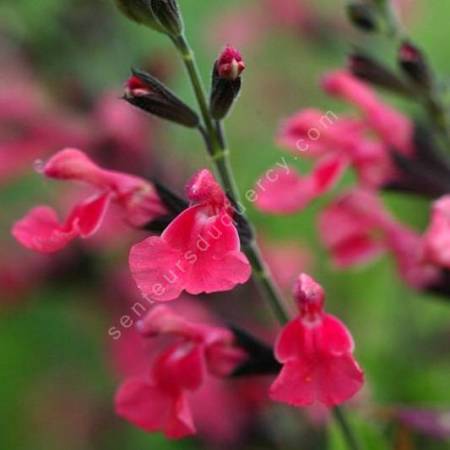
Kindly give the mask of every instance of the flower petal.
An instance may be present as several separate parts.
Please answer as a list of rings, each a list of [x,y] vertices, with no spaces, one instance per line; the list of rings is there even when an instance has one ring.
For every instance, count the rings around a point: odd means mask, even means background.
[[[192,421],[192,417],[185,397],[181,392],[174,394],[166,391],[141,378],[130,378],[121,385],[115,397],[115,403],[116,413],[120,416],[148,432],[163,431],[167,437],[176,439],[191,435],[195,433],[195,428]]]

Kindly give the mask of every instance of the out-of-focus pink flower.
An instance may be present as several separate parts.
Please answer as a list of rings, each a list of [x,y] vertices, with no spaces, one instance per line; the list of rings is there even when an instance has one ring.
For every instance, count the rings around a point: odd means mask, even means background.
[[[341,268],[365,263],[370,261],[384,252],[390,252],[395,259],[401,276],[410,286],[420,289],[437,281],[439,277],[438,269],[425,261],[423,257],[423,240],[419,234],[399,223],[387,212],[375,193],[359,189],[350,192],[340,197],[322,212],[319,221],[319,228],[322,240],[332,256],[334,264]]]
[[[257,192],[256,204],[259,209],[265,212],[279,214],[289,214],[297,212],[303,209],[312,201],[332,189],[339,179],[343,172],[346,166],[346,162],[345,158],[331,156],[320,160],[314,168],[311,174],[304,176],[299,175],[293,168],[275,168],[268,171],[256,188]]]
[[[427,230],[424,235],[424,257],[429,261],[435,264],[446,268],[450,268],[450,195],[446,195],[433,203],[431,220]]]
[[[357,190],[342,196],[334,201],[325,209],[321,213],[319,220],[319,233],[322,241],[331,254],[333,262],[337,267],[343,268],[368,262],[381,254],[386,248],[386,244],[377,231],[382,229],[388,218],[376,196],[363,190]]]
[[[27,76],[23,68],[20,72],[11,71],[5,74],[0,91],[0,183],[6,182],[18,175],[31,166],[34,160],[45,156],[64,145],[85,145],[88,140],[86,131],[75,117],[69,115],[63,110],[55,111],[46,100],[39,87],[32,78]]]
[[[326,112],[314,109],[304,109],[283,122],[278,133],[277,142],[282,146],[301,156],[308,157],[321,157],[328,154],[339,155],[347,160],[357,174],[359,183],[363,185],[376,187],[381,185],[385,182],[394,178],[396,173],[391,161],[388,145],[381,141],[377,141],[369,136],[371,130],[367,123],[360,119],[338,117],[331,111]]]
[[[282,27],[287,27],[299,29],[303,26],[307,24],[312,15],[307,1],[279,0],[265,0],[265,4],[264,6],[268,11],[270,19],[273,23]]]
[[[118,101],[118,93],[107,92],[100,96],[93,110],[89,132],[92,138],[88,148],[90,154],[95,155],[97,161],[106,163],[113,169],[140,174],[145,172],[144,167],[152,166],[150,160],[152,156],[152,138],[154,129],[142,112],[134,108],[130,108],[126,102]]]
[[[207,36],[214,38],[214,46],[221,45],[231,39],[233,44],[241,48],[245,48],[259,42],[266,32],[266,25],[267,21],[263,11],[259,8],[239,4],[239,8],[230,8],[221,12],[219,17],[215,17],[213,21],[207,29]]]
[[[281,146],[291,150],[296,154],[301,153],[305,156],[321,156],[328,153],[342,149],[346,149],[346,153],[353,153],[349,149],[353,148],[358,141],[365,130],[367,126],[360,120],[354,119],[340,118],[331,111],[327,112],[311,108],[307,108],[296,113],[282,122],[277,135],[277,143]]]
[[[39,206],[33,209],[22,219],[15,223],[12,232],[15,238],[23,245],[28,248],[39,252],[48,253],[54,252],[63,248],[72,240],[77,237],[87,238],[97,231],[111,202],[119,205],[123,212],[124,217],[132,226],[140,226],[165,213],[166,209],[161,202],[152,184],[144,180],[134,176],[100,168],[81,151],[74,149],[65,149],[53,156],[44,166],[43,172],[47,177],[62,180],[70,180],[84,182],[96,188],[100,191],[92,197],[78,204],[73,208],[64,222],[60,223],[56,213],[52,208],[45,206]]]
[[[187,195],[191,202],[191,206],[179,215],[165,230],[160,237],[153,236],[132,247],[129,258],[131,271],[139,288],[144,295],[157,301],[166,301],[176,299],[184,289],[191,294],[207,293],[231,290],[236,285],[247,281],[251,273],[251,267],[246,257],[240,250],[239,236],[234,224],[230,205],[223,191],[210,172],[205,169],[196,174],[187,187]]]
[[[121,416],[149,432],[162,431],[170,438],[177,438],[196,433],[187,392],[198,390],[203,383],[207,373],[217,376],[226,376],[246,355],[233,345],[233,334],[226,329],[190,322],[163,305],[154,308],[138,326],[140,333],[147,338],[153,338],[159,336],[171,336],[176,340],[154,360],[150,374],[146,377],[135,377],[127,379],[118,390],[116,397],[116,411]]]
[[[294,293],[299,309],[299,316],[284,327],[276,343],[275,355],[279,362],[283,364],[283,368],[271,387],[270,392],[271,398],[276,401],[299,407],[307,406],[318,402],[328,406],[338,405],[353,397],[362,387],[364,380],[363,373],[353,356],[354,344],[352,337],[345,325],[336,318],[323,312],[324,300],[324,292],[321,286],[306,274],[301,274],[294,289]]]
[[[362,112],[367,123],[379,136],[383,142],[392,147],[397,151],[407,155],[412,153],[413,149],[413,125],[409,119],[397,111],[380,101],[373,89],[346,71],[340,70],[327,74],[323,79],[322,86],[330,94],[346,101],[354,105]]]
[[[238,441],[267,400],[267,390],[269,380],[262,376],[225,379],[216,373],[227,373],[241,357],[241,351],[235,348],[225,346],[225,353],[224,364],[219,364],[213,372],[204,369],[204,378],[199,388],[193,391],[185,390],[186,395],[195,427],[199,436],[208,442],[229,445]],[[172,340],[182,343],[184,338],[180,336],[163,336],[152,338],[144,338],[133,328],[123,329],[120,339],[112,341],[112,354],[114,366],[123,377],[148,381],[150,369],[167,344],[171,345]],[[192,324],[207,323],[209,328],[222,329],[220,325],[202,303],[187,296],[171,304],[171,310]],[[208,352],[210,360],[215,365],[221,357],[221,353],[216,345],[215,350]],[[135,292],[135,286],[129,286],[130,294],[135,301],[139,301],[139,294]],[[217,413],[211,414],[212,408]],[[211,358],[212,353],[216,356]]]
[[[231,38],[234,44],[242,48],[261,42],[267,34],[274,30],[278,31],[294,33],[309,33],[313,24],[320,22],[320,18],[313,9],[311,4],[305,0],[262,0],[262,4],[247,6],[239,5],[239,8],[231,8],[220,12],[220,17],[215,19],[211,26],[208,29],[208,37],[213,36],[214,40],[219,43],[225,42]]]

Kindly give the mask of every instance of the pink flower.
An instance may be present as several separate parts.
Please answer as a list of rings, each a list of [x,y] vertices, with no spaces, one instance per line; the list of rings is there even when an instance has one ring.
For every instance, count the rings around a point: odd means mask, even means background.
[[[337,199],[332,203],[321,213],[319,221],[319,230],[321,238],[325,246],[331,253],[334,264],[338,267],[343,268],[368,262],[380,255],[386,248],[386,243],[377,232],[383,229],[383,225],[389,220],[377,198],[372,194],[363,190],[355,190]]]
[[[431,221],[424,235],[424,255],[425,259],[435,264],[446,268],[450,268],[450,194],[442,197],[433,203]]]
[[[386,144],[394,148],[395,150],[407,155],[413,152],[413,125],[410,120],[400,113],[387,105],[381,102],[374,92],[370,87],[347,72],[342,70],[327,74],[323,80],[323,88],[331,95],[341,98],[354,105],[362,112],[367,123],[379,136]],[[395,129],[395,133],[391,131]]]
[[[326,155],[333,155],[346,159],[355,171],[361,184],[375,187],[379,186],[395,177],[396,172],[392,164],[388,146],[380,141],[376,141],[369,137],[371,130],[368,125],[362,119],[340,118],[330,111],[326,112],[314,109],[305,109],[295,114],[283,122],[278,134],[277,141],[281,146],[291,150],[298,156],[300,154],[305,157],[322,157]]]
[[[239,236],[233,222],[232,211],[226,196],[209,171],[205,169],[197,173],[187,187],[187,195],[192,205],[180,214],[165,230],[160,237],[152,236],[132,247],[129,260],[132,274],[140,290],[145,296],[158,301],[166,301],[176,299],[184,289],[191,294],[207,293],[231,290],[237,284],[246,282],[251,274],[251,267],[246,257],[240,250]]]
[[[68,115],[66,111],[54,108],[49,99],[44,96],[41,87],[22,69],[15,67],[14,60],[4,64],[5,71],[2,75],[3,82],[0,88],[0,184],[7,182],[28,170],[35,159],[44,157],[66,144],[78,146],[88,143],[88,135],[78,118]]]
[[[96,232],[102,223],[105,214],[112,201],[120,207],[127,222],[134,226],[141,226],[155,218],[166,213],[166,209],[162,204],[152,184],[138,177],[100,168],[81,151],[73,149],[65,149],[53,156],[44,166],[43,172],[47,177],[62,180],[82,181],[97,188],[98,192],[86,200],[75,205],[63,223],[59,222],[56,212],[48,206],[38,206],[31,210],[25,217],[14,224],[12,232],[14,236],[21,244],[30,249],[44,253],[49,253],[57,251],[63,248],[72,240],[77,237],[87,238]]]
[[[276,168],[268,170],[262,180],[257,185],[257,193],[256,204],[259,209],[268,213],[283,214],[290,214],[304,209],[310,202],[332,189],[341,176],[346,166],[345,159],[338,157],[329,157],[320,160],[314,168],[312,173],[306,176],[301,176],[293,168]]]
[[[353,397],[362,387],[364,380],[363,373],[353,356],[354,343],[351,335],[343,323],[333,316],[327,314],[323,312],[324,294],[322,287],[306,274],[301,274],[295,287],[294,293],[299,309],[299,316],[286,325],[277,340],[275,351],[275,355],[279,362],[283,364],[282,370],[270,388],[270,395],[273,400],[301,408],[318,402],[328,406],[338,405]]]
[[[389,252],[394,258],[401,276],[407,284],[417,289],[422,289],[438,281],[439,277],[438,269],[425,261],[423,251],[423,240],[419,234],[396,221],[385,209],[382,203],[373,192],[360,189],[352,191],[340,197],[322,212],[319,223],[321,238],[326,247],[330,251],[335,265],[341,268],[362,264],[370,261],[384,252]]]
[[[155,358],[149,376],[135,376],[127,379],[118,390],[116,397],[116,412],[122,417],[149,432],[162,431],[170,438],[180,438],[196,432],[189,400],[188,393],[197,391],[202,385],[207,374],[221,377],[228,375],[246,355],[233,345],[233,335],[229,330],[191,322],[164,306],[157,306],[137,325],[141,335],[147,338],[155,338],[159,336],[171,336],[175,341]]]
[[[315,109],[309,108],[300,111],[282,122],[277,138],[278,144],[293,151],[297,154],[301,152],[305,156],[320,156],[340,149],[352,149],[359,141],[362,134],[366,129],[366,125],[360,120],[340,118],[331,111],[326,112]],[[351,152],[347,150],[347,154]]]

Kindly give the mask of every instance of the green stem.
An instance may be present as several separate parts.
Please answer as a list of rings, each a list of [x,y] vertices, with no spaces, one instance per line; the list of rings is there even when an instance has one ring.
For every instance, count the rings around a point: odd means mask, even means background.
[[[196,61],[194,53],[185,37],[181,35],[172,39],[181,56],[189,76],[201,113],[204,124],[208,135],[211,140],[211,146],[213,151],[218,151],[219,145],[211,117],[209,113],[209,108],[204,87],[203,84]]]
[[[360,450],[361,448],[353,433],[350,425],[345,414],[344,410],[336,406],[332,411],[336,422],[339,426],[346,442],[347,447],[351,450]]]

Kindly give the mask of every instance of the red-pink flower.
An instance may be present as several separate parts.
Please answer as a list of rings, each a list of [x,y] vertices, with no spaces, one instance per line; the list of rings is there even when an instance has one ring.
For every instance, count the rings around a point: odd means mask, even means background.
[[[353,356],[354,343],[352,337],[344,324],[332,315],[327,314],[323,311],[324,301],[324,292],[321,286],[306,274],[301,274],[295,287],[294,293],[299,309],[299,316],[286,325],[277,340],[275,351],[275,355],[279,362],[283,364],[282,370],[270,388],[270,395],[273,400],[301,408],[318,402],[328,406],[338,405],[353,397],[362,387],[364,380],[363,373]]]
[[[424,256],[426,260],[443,267],[450,268],[450,195],[446,195],[437,200],[432,207],[432,214],[430,223],[427,230],[424,235]]]
[[[202,385],[207,374],[221,377],[228,375],[245,356],[241,350],[233,346],[233,335],[229,330],[222,328],[190,322],[163,305],[154,308],[138,326],[140,334],[147,338],[155,338],[159,336],[171,336],[174,341],[154,360],[149,375],[128,378],[118,390],[115,401],[117,414],[149,432],[162,431],[170,438],[180,438],[196,432],[189,403],[188,393],[198,390]]]
[[[409,119],[397,111],[380,101],[373,89],[347,72],[340,70],[326,75],[323,80],[323,87],[330,94],[341,98],[354,105],[362,112],[367,123],[379,136],[384,142],[398,151],[404,154],[410,154],[413,150],[413,124]]]
[[[94,187],[97,191],[93,196],[73,207],[64,222],[60,222],[56,212],[48,206],[39,206],[34,208],[22,219],[15,223],[12,232],[15,238],[23,245],[28,248],[39,252],[48,253],[54,252],[63,248],[72,240],[77,237],[87,238],[97,231],[101,224],[109,205],[113,202],[120,207],[127,222],[134,226],[141,226],[158,216],[166,214],[166,210],[159,198],[152,184],[138,177],[100,168],[81,151],[74,149],[66,149],[59,152],[50,159],[43,168],[43,172],[47,177],[62,180],[81,181]]]
[[[346,166],[346,160],[339,157],[330,157],[320,160],[314,168],[311,174],[304,176],[299,175],[293,168],[277,168],[269,169],[257,184],[256,193],[257,191],[256,203],[257,207],[263,211],[270,213],[287,214],[294,213],[303,209],[312,201],[326,192],[332,189],[339,179],[343,172]]]
[[[396,172],[393,166],[389,152],[389,146],[379,140],[375,140],[370,136],[372,131],[368,124],[361,119],[345,118],[338,117],[331,111],[326,112],[314,109],[305,109],[295,114],[283,122],[278,133],[277,142],[282,146],[294,152],[297,156],[318,158],[328,154],[345,159],[357,174],[359,183],[365,186],[379,186],[395,177]]]
[[[251,273],[251,267],[245,255],[241,252],[238,232],[233,222],[232,211],[224,193],[210,172],[205,169],[197,173],[188,185],[186,190],[191,206],[180,214],[165,230],[160,237],[152,236],[132,247],[129,260],[132,274],[141,292],[148,297],[158,301],[164,301],[176,299],[184,289],[191,294],[207,293],[231,290],[236,285],[247,281]]]
[[[338,198],[322,211],[319,220],[319,230],[322,241],[331,254],[333,262],[337,267],[343,268],[368,262],[380,255],[386,248],[386,242],[381,232],[389,219],[375,195],[363,190],[355,190]]]
[[[319,222],[319,228],[322,241],[330,252],[335,265],[340,268],[352,266],[369,262],[384,252],[389,252],[394,258],[401,276],[407,284],[415,288],[420,289],[437,282],[439,278],[439,270],[424,259],[424,249],[422,237],[416,232],[398,222],[385,208],[374,192],[359,189],[349,192],[337,199],[322,212]]]

